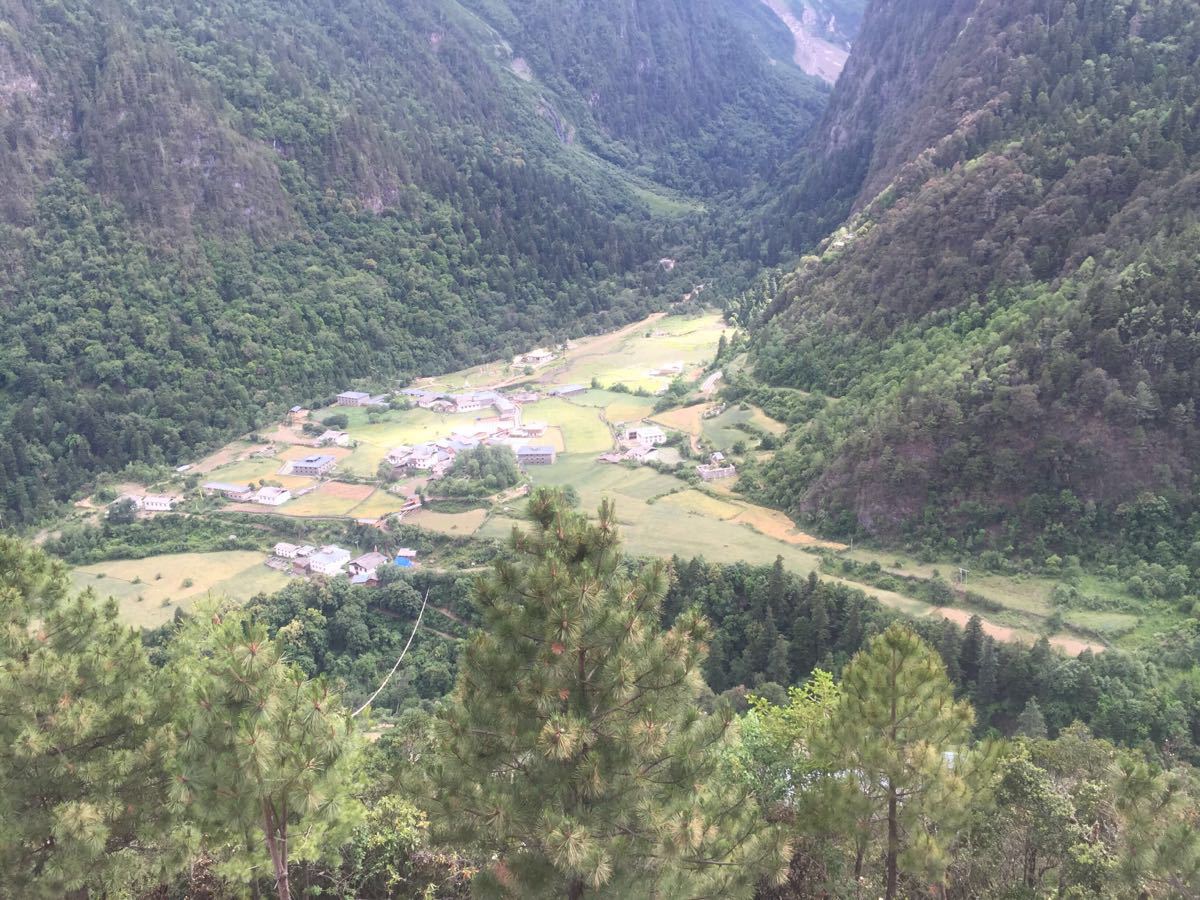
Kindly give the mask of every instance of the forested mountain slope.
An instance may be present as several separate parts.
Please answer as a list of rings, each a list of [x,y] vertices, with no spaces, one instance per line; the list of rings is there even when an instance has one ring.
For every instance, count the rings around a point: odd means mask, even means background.
[[[6,523],[30,521],[96,473],[137,461],[163,463],[254,425],[267,414],[354,380],[446,370],[560,334],[621,324],[691,277],[685,270],[668,277],[655,263],[689,227],[681,214],[773,165],[798,139],[823,104],[823,88],[778,61],[762,19],[716,1],[652,0],[600,13],[586,5],[422,0],[222,0],[216,3],[107,0],[0,0],[0,430],[0,495]]]
[[[1200,144],[1198,133],[1200,5],[1191,0],[1162,3],[910,0],[875,4],[815,141],[797,163],[808,180],[797,188],[826,207],[797,233],[849,211],[852,217],[774,291],[768,286],[735,304],[738,316],[758,321],[753,359],[758,377],[778,387],[799,388],[838,398],[792,404],[814,415],[758,477],[757,493],[844,533],[905,534],[1035,555],[1089,549],[1097,532],[1120,537],[1134,551],[1168,565],[1183,561],[1194,533],[1194,487],[1200,443],[1194,399],[1200,389],[1200,304],[1196,253]]]

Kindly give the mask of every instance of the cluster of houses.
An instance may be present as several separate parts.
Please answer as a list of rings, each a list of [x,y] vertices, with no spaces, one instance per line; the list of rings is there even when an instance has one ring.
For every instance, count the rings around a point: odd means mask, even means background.
[[[211,496],[218,495],[236,502],[251,503],[267,506],[280,506],[293,498],[291,492],[286,488],[271,486],[265,486],[255,489],[251,485],[219,482],[209,482],[202,485],[202,489]]]
[[[418,551],[408,548],[401,548],[393,558],[373,550],[354,558],[351,551],[336,545],[327,545],[320,547],[280,542],[273,547],[273,554],[266,563],[269,567],[303,577],[313,575],[326,578],[347,577],[352,584],[374,586],[378,584],[378,568],[388,564],[409,568],[414,566]]]
[[[404,445],[393,449],[386,455],[386,461],[397,475],[422,475],[434,480],[445,475],[460,452],[482,446],[512,446],[519,462],[525,465],[549,465],[555,463],[556,451],[552,446],[522,446],[526,440],[543,436],[549,427],[543,423],[531,423],[521,424],[514,418],[478,422],[453,429],[449,437],[412,446]]]
[[[736,476],[736,468],[733,463],[727,460],[723,453],[715,452],[710,455],[709,462],[697,467],[697,472],[705,482],[729,478]]]
[[[657,448],[666,442],[668,436],[660,426],[638,423],[627,427],[619,437],[620,450],[600,455],[599,461],[609,463],[618,463],[627,461],[642,463],[655,459],[657,455]]]
[[[534,402],[541,397],[535,392],[524,392],[508,396],[492,390],[486,390],[464,393],[453,393],[437,392],[414,388],[401,390],[400,394],[407,397],[420,408],[447,413],[467,413],[494,407],[497,415],[502,417],[518,415],[518,403]]]

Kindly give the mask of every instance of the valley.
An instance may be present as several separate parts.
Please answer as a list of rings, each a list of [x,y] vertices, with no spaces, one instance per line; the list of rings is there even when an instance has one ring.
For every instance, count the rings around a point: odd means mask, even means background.
[[[555,449],[555,463],[526,467],[529,486],[570,487],[583,510],[595,510],[603,500],[613,500],[630,553],[667,558],[700,556],[713,563],[768,565],[778,558],[798,577],[817,572],[910,616],[947,618],[960,624],[979,614],[987,632],[1000,640],[1032,643],[1043,633],[1064,652],[1099,651],[1137,630],[1139,616],[1072,613],[1054,630],[1053,579],[973,573],[967,585],[983,607],[946,591],[954,605],[930,603],[923,595],[932,580],[951,578],[957,563],[922,564],[906,551],[856,549],[803,532],[784,513],[754,503],[736,491],[736,476],[705,482],[694,474],[710,453],[720,452],[737,465],[767,461],[775,451],[755,449],[763,434],[782,439],[789,429],[752,405],[705,399],[717,343],[735,333],[717,313],[678,316],[658,313],[613,332],[571,341],[535,370],[510,361],[495,361],[443,376],[420,379],[405,390],[449,397],[500,391],[520,399],[520,423],[537,427],[536,436],[509,439],[511,446],[544,445]],[[514,527],[524,527],[523,490],[476,498],[443,497],[427,472],[380,478],[394,449],[463,435],[496,418],[490,409],[465,412],[335,405],[311,410],[233,442],[166,479],[149,485],[121,484],[122,493],[178,495],[180,502],[173,512],[143,512],[143,517],[182,516],[234,521],[249,515],[264,529],[257,542],[269,548],[273,521],[280,537],[361,527],[356,553],[367,553],[370,532],[401,528],[479,542],[505,542]],[[125,619],[151,628],[208,596],[226,596],[242,601],[287,584],[287,575],[262,565],[270,555],[235,552],[173,554],[91,563],[74,569],[75,584],[117,597]],[[622,451],[621,434],[640,423],[661,427],[666,439],[644,463],[603,461],[600,457]],[[279,485],[292,496],[280,506],[214,500],[205,484]],[[295,461],[315,452],[334,459],[332,471],[318,478],[284,474]],[[103,502],[93,497],[81,502],[81,518],[95,518]],[[881,565],[881,579],[865,579],[848,565]],[[317,439],[333,416],[337,445]],[[420,564],[453,571],[437,554]],[[662,406],[663,396],[674,384],[677,402]],[[1107,582],[1099,590],[1120,591]]]

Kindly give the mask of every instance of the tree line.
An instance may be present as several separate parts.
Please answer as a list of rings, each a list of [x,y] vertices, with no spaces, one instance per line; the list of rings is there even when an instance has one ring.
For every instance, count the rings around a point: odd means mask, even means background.
[[[701,575],[704,567],[625,559],[609,505],[589,519],[545,489],[530,499],[529,525],[461,597],[480,625],[462,642],[454,685],[443,699],[375,723],[341,692],[354,682],[321,661],[334,648],[312,641],[328,615],[345,648],[370,649],[362,598],[409,617],[427,586],[394,579],[381,594],[311,586],[244,610],[219,605],[176,624],[151,657],[137,635],[117,622],[115,604],[70,591],[60,564],[10,538],[0,541],[0,601],[6,636],[0,648],[0,897],[103,893],[142,896],[408,897],[635,897],[1024,896],[1175,897],[1200,890],[1199,785],[1185,757],[1105,740],[1080,722],[1060,726],[1029,702],[1003,737],[975,720],[979,681],[968,691],[952,682],[942,650],[907,623],[862,616],[862,645],[852,653],[832,629],[821,655],[837,669],[813,668],[735,704],[703,684],[715,649],[732,627],[707,611],[744,604]],[[753,573],[751,594],[810,604],[796,619],[819,619],[812,597],[839,601],[828,586],[790,583],[770,567]]]

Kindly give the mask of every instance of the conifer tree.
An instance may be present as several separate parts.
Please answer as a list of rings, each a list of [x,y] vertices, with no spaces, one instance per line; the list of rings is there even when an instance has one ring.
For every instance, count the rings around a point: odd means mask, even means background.
[[[138,634],[119,623],[114,602],[99,603],[90,592],[70,598],[64,567],[10,538],[0,538],[0,896],[38,898],[87,893],[125,895],[165,875],[178,860],[164,806],[167,786],[162,729],[162,697]]]
[[[672,629],[664,633],[658,626],[665,568],[657,561],[633,573],[622,558],[611,504],[602,504],[595,524],[565,507],[554,492],[538,491],[528,505],[534,528],[513,534],[514,558],[502,560],[473,589],[484,623],[461,657],[458,686],[440,721],[440,762],[435,771],[435,808],[446,831],[475,844],[496,860],[475,878],[475,890],[485,896],[540,897],[748,897],[756,877],[786,869],[787,845],[780,832],[764,822],[746,787],[725,771],[726,735],[732,719],[727,706],[706,717],[695,702],[710,625],[693,609],[682,612]]]
[[[1016,734],[1035,739],[1043,739],[1047,737],[1047,724],[1035,697],[1030,697],[1017,720],[1016,729]]]
[[[841,799],[851,821],[885,829],[884,872],[886,898],[897,897],[901,872],[937,879],[945,868],[948,845],[964,820],[975,793],[975,759],[964,753],[973,719],[970,704],[955,699],[940,657],[907,627],[894,623],[851,660],[843,674],[840,704],[829,726],[823,755],[840,761],[843,767]]]
[[[308,680],[282,658],[277,644],[268,638],[265,627],[238,610],[212,616],[211,623],[194,620],[176,640],[174,675],[177,681],[178,739],[172,795],[175,807],[215,842],[223,840],[235,849],[230,869],[244,878],[258,878],[265,849],[280,900],[290,900],[289,860],[314,859],[336,851],[351,830],[360,811],[354,792],[361,742],[348,712],[323,680]]]
[[[980,654],[978,672],[973,699],[976,706],[986,713],[988,707],[995,701],[998,684],[998,662],[995,641],[989,636],[985,636]]]

